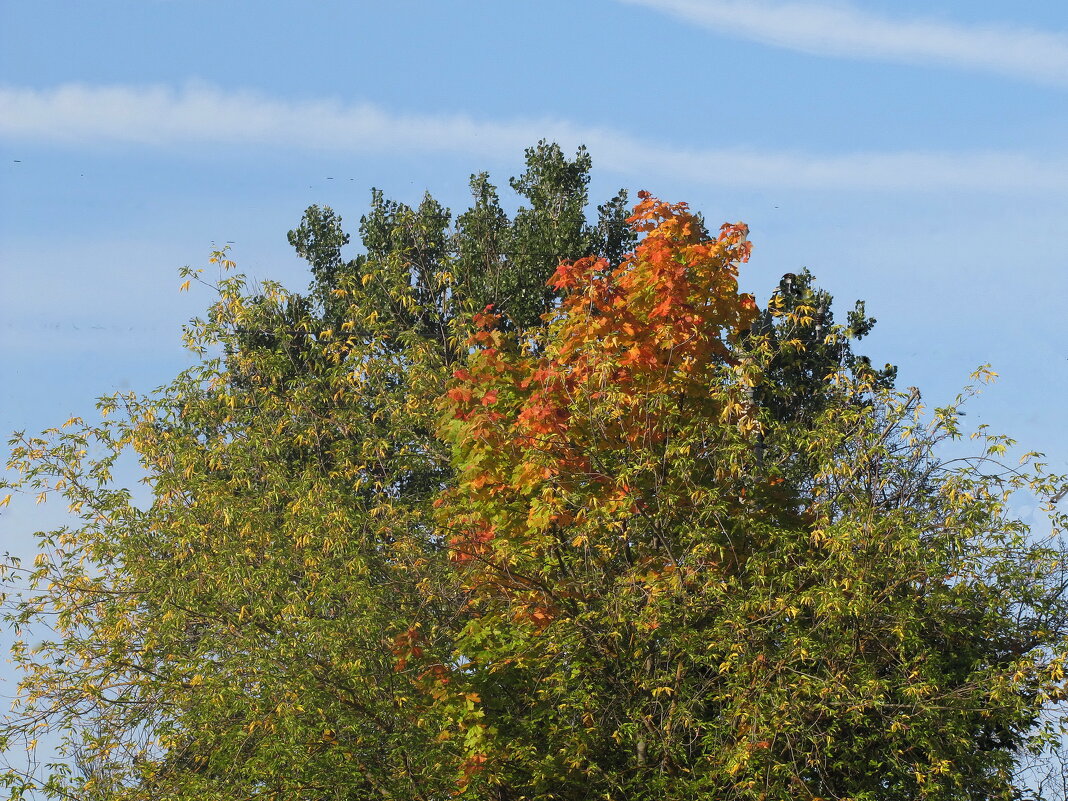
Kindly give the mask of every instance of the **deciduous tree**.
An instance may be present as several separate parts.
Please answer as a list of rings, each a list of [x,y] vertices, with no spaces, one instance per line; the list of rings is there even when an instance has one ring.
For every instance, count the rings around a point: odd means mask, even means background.
[[[807,276],[781,289],[763,311],[736,283],[750,250],[744,225],[726,225],[713,237],[686,207],[643,196],[628,222],[622,194],[601,207],[597,224],[584,219],[589,161],[544,144],[528,152],[528,171],[512,184],[525,205],[509,217],[485,175],[473,179],[474,206],[456,219],[429,197],[414,209],[375,195],[360,228],[365,253],[346,260],[347,236],[333,211],[312,207],[289,240],[310,263],[313,287],[303,296],[225,273],[209,314],[186,331],[201,362],[154,395],[105,398],[103,423],[80,422],[15,442],[16,489],[65,498],[74,522],[39,535],[41,554],[32,565],[8,564],[13,624],[45,639],[14,651],[26,678],[2,732],[9,755],[48,729],[64,738],[67,761],[30,778],[10,759],[10,792],[95,799],[771,798],[1010,798],[1015,753],[1041,738],[1040,714],[1063,696],[1065,605],[1061,555],[1008,514],[1010,494],[1022,487],[1048,499],[1059,486],[1032,461],[1010,471],[993,468],[1007,443],[990,437],[977,461],[943,465],[938,441],[959,435],[954,406],[923,413],[916,393],[895,393],[891,376],[854,357],[849,342],[871,325],[860,308],[842,328]],[[110,477],[118,459],[131,449],[140,458],[152,501],[142,508]]]
[[[818,333],[829,314],[781,293],[756,328],[754,299],[737,291],[736,272],[749,253],[743,226],[727,225],[711,240],[688,209],[645,196],[632,219],[644,239],[618,267],[593,258],[560,265],[553,284],[567,294],[536,342],[516,340],[485,313],[471,342],[479,349],[448,391],[446,430],[460,472],[457,487],[443,498],[442,526],[453,526],[454,561],[469,596],[470,617],[456,642],[461,659],[442,679],[450,736],[462,736],[467,755],[457,781],[478,798],[1013,798],[1013,759],[1040,731],[1039,712],[1062,697],[1066,613],[1061,554],[1034,539],[1006,510],[1013,489],[1051,492],[1052,481],[1027,469],[988,472],[1005,443],[993,437],[978,461],[953,470],[940,462],[937,443],[957,434],[955,408],[938,409],[925,427],[916,393],[896,394],[886,386],[890,376],[842,356],[844,330],[831,327],[807,342],[783,339],[791,331]]]

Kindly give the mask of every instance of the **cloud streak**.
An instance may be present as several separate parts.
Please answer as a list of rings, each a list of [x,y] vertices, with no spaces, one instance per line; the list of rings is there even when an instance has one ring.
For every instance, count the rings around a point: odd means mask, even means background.
[[[1068,35],[1035,30],[1009,24],[968,25],[932,19],[893,19],[873,14],[844,3],[812,2],[769,2],[765,0],[618,0],[626,4],[644,6],[733,37],[741,38],[807,53],[903,63],[943,65],[985,71],[1068,88]]]
[[[333,101],[283,101],[246,92],[226,92],[200,84],[178,90],[162,87],[69,85],[46,89],[0,86],[0,139],[78,147],[106,144],[177,150],[215,146],[257,146],[353,154],[456,153],[509,159],[540,138],[554,139],[569,148],[585,143],[595,155],[600,167],[647,180],[658,175],[709,186],[776,189],[910,191],[933,190],[1024,191],[1068,189],[1068,158],[1044,159],[1012,152],[861,152],[839,155],[822,155],[728,147],[683,148],[659,145],[612,129],[581,127],[559,120],[481,121],[466,115],[396,114],[370,104],[348,105]]]

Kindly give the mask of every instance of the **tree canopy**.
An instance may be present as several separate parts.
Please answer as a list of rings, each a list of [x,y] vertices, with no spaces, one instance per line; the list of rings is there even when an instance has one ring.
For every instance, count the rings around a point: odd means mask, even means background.
[[[41,553],[31,566],[8,563],[9,625],[45,640],[13,651],[25,677],[2,731],[10,793],[81,799],[815,799],[979,799],[1019,797],[1018,756],[1051,742],[1065,683],[1065,562],[1056,542],[1011,516],[1012,493],[1025,490],[1044,500],[1056,535],[1064,521],[1054,503],[1064,484],[1029,454],[1018,467],[1000,465],[1011,442],[980,431],[974,459],[946,460],[941,443],[961,436],[957,403],[931,410],[852,349],[873,323],[859,303],[841,326],[809,273],[789,274],[763,308],[737,285],[750,248],[746,226],[726,223],[713,235],[688,207],[642,194],[632,211],[621,191],[587,221],[589,157],[543,143],[527,152],[527,172],[510,183],[523,205],[508,215],[487,175],[472,177],[473,206],[455,218],[428,195],[415,209],[375,193],[358,229],[364,252],[346,260],[349,237],[333,210],[312,206],[288,239],[312,269],[308,293],[243,280],[224,251],[211,258],[226,269],[210,312],[185,332],[200,362],[154,394],[105,397],[100,422],[72,421],[39,437],[16,435],[11,463],[22,475],[10,488],[65,498],[73,523],[38,535]],[[152,498],[144,507],[111,479],[116,460],[131,449],[139,458]],[[49,731],[62,739],[60,763],[32,772],[11,756]]]

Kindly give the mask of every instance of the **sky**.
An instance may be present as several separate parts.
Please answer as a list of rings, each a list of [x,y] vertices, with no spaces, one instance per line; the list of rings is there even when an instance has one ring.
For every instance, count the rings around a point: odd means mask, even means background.
[[[931,406],[951,401],[977,367],[988,362],[1002,378],[968,406],[968,425],[986,424],[1047,455],[1052,469],[1068,473],[1068,436],[1063,422],[1068,385],[1068,6],[1061,0],[794,0],[450,0],[302,0],[0,0],[0,432],[39,431],[77,414],[92,419],[95,397],[117,391],[150,392],[191,362],[180,343],[181,325],[212,301],[205,292],[178,293],[180,266],[205,267],[210,251],[228,242],[242,272],[302,290],[310,277],[285,240],[309,204],[330,204],[354,230],[375,186],[400,201],[417,202],[426,190],[458,212],[466,207],[468,175],[487,169],[501,187],[522,168],[523,149],[543,138],[589,147],[595,164],[591,195],[596,203],[623,187],[689,203],[711,222],[745,220],[755,249],[741,283],[764,301],[782,274],[809,267],[843,312],[859,298],[880,322],[860,349],[878,363],[898,364],[900,387],[918,386]],[[31,553],[33,530],[56,523],[62,511],[18,501],[0,512],[0,552]]]
[[[277,0],[0,0],[0,431],[38,431],[78,414],[91,418],[95,397],[120,390],[150,392],[190,362],[180,343],[181,325],[211,302],[205,292],[178,293],[180,266],[204,267],[213,248],[229,242],[241,272],[303,290],[309,277],[285,240],[308,204],[330,204],[354,230],[375,186],[394,199],[416,203],[426,190],[455,210],[466,208],[468,175],[488,169],[499,186],[521,170],[523,149],[544,138],[591,149],[595,203],[623,187],[689,203],[711,222],[747,221],[755,251],[741,281],[763,301],[782,274],[809,267],[843,310],[861,298],[879,322],[860,350],[899,367],[899,385],[919,387],[932,406],[950,401],[977,367],[988,362],[1002,378],[969,406],[967,421],[1012,435],[1026,448],[1045,451],[1052,468],[1068,473],[1068,441],[1063,420],[1068,392],[1068,101],[1068,6],[1061,0],[851,0],[511,0],[504,2]],[[17,503],[0,515],[1,550],[25,552],[48,513]]]
[[[211,302],[206,293],[178,293],[180,266],[204,266],[212,249],[228,242],[241,271],[303,289],[309,277],[285,240],[308,204],[329,204],[355,229],[374,186],[400,201],[416,202],[426,190],[457,211],[465,207],[469,174],[488,169],[500,186],[521,169],[523,149],[544,137],[592,151],[594,202],[623,187],[689,203],[710,221],[747,221],[755,250],[741,282],[763,300],[781,275],[808,266],[843,309],[860,298],[880,323],[860,350],[899,366],[901,386],[918,386],[932,406],[951,400],[977,366],[989,362],[1002,379],[971,405],[968,417],[1046,453],[1053,468],[1068,471],[1068,439],[1062,419],[1068,380],[1068,350],[1063,305],[1068,292],[1068,8],[1061,2],[948,1],[606,0],[333,2],[157,0],[0,0],[0,431],[37,431],[93,409],[94,398],[117,390],[150,391],[190,362],[180,343],[180,326]],[[4,545],[18,551],[30,541],[9,525]],[[41,520],[41,512],[4,511],[8,523]]]

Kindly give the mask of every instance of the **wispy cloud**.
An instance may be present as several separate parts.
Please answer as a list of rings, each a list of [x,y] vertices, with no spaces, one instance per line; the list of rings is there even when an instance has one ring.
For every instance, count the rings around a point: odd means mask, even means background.
[[[0,87],[0,137],[10,140],[55,143],[79,147],[103,142],[172,149],[219,145],[262,146],[350,153],[417,153],[450,152],[511,159],[539,138],[553,139],[568,147],[586,143],[601,167],[648,181],[662,175],[700,184],[741,188],[791,188],[837,190],[1068,190],[1068,158],[1045,159],[1021,153],[997,152],[861,152],[838,155],[822,155],[728,147],[681,148],[661,145],[605,128],[585,128],[558,120],[483,121],[464,115],[400,115],[369,104],[348,105],[331,101],[288,102],[244,92],[227,92],[197,84],[181,90],[156,87],[66,85],[50,89]]]
[[[69,84],[47,90],[0,86],[0,135],[79,143],[106,141],[162,146],[208,143],[260,144],[347,151],[511,149],[526,136],[525,126],[478,123],[465,115],[429,116],[391,114],[369,104],[346,105],[326,100],[287,102],[248,92],[225,92],[204,84],[191,84],[179,91],[168,87],[104,86]]]
[[[814,54],[920,64],[939,64],[986,71],[1061,86],[1068,86],[1068,35],[1031,29],[1010,22],[982,25],[971,25],[926,18],[896,19],[873,14],[849,4],[837,2],[768,2],[764,0],[619,0],[625,3],[649,7],[731,36]]]

